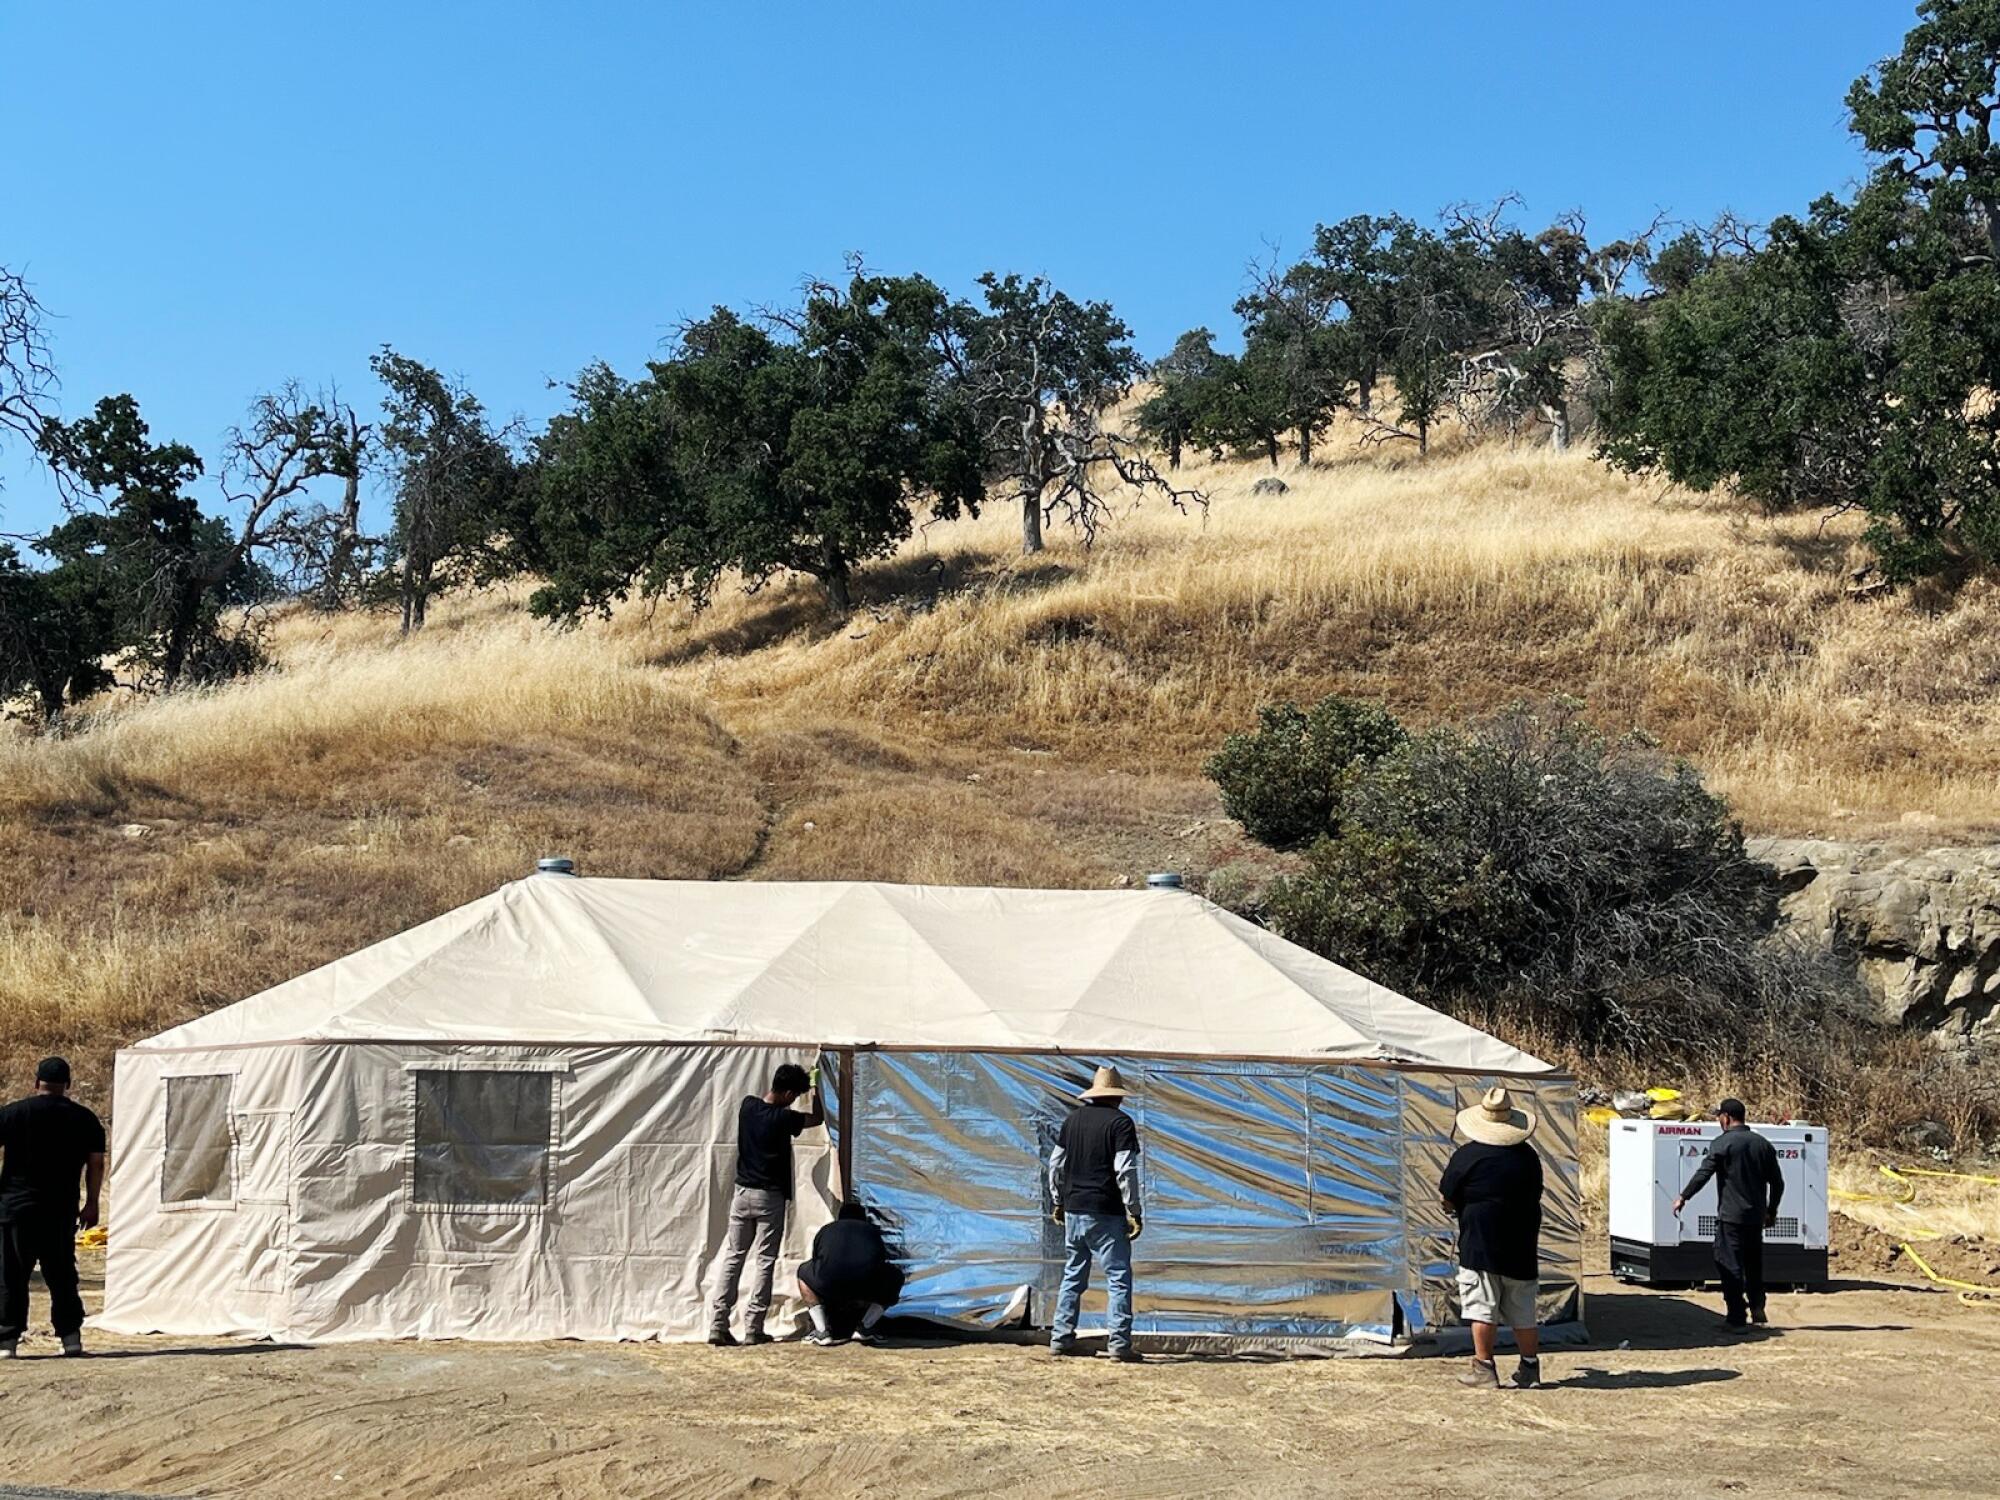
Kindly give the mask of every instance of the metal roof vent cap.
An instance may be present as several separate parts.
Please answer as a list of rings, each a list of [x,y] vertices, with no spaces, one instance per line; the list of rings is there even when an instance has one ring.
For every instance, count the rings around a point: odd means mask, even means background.
[[[574,878],[576,874],[575,863],[570,857],[545,857],[538,859],[535,869],[535,875],[566,877]]]
[[[1156,872],[1148,875],[1146,879],[1147,889],[1177,890],[1182,889],[1182,876],[1176,872]]]

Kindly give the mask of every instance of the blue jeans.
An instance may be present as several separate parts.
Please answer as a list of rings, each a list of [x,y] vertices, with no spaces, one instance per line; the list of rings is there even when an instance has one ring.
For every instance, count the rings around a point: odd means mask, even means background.
[[[1121,1215],[1068,1213],[1064,1222],[1066,1254],[1052,1331],[1052,1347],[1066,1346],[1075,1339],[1081,1300],[1088,1283],[1093,1258],[1102,1263],[1108,1291],[1108,1347],[1113,1351],[1130,1348],[1133,1322],[1131,1243],[1125,1218]]]

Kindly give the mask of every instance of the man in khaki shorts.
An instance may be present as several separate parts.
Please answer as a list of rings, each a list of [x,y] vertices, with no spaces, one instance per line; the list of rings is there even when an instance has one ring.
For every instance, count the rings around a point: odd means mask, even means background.
[[[1512,1379],[1517,1388],[1533,1388],[1541,1383],[1537,1321],[1538,1251],[1543,1175],[1539,1154],[1529,1141],[1538,1123],[1534,1116],[1514,1106],[1506,1088],[1488,1089],[1480,1103],[1457,1114],[1457,1130],[1467,1140],[1452,1156],[1439,1187],[1446,1208],[1457,1217],[1459,1248],[1458,1288],[1463,1316],[1471,1324],[1474,1349],[1473,1367],[1460,1380],[1467,1387],[1494,1389],[1499,1385],[1495,1356],[1498,1327],[1511,1326],[1521,1358]]]

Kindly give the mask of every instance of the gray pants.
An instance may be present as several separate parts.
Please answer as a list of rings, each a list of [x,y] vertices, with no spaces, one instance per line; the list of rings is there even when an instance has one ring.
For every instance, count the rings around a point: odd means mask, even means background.
[[[754,1240],[756,1256],[751,1288],[746,1306],[746,1332],[752,1336],[762,1332],[771,1301],[773,1284],[788,1205],[787,1197],[775,1191],[736,1186],[731,1201],[725,1252],[712,1311],[711,1332],[728,1330],[744,1264]]]

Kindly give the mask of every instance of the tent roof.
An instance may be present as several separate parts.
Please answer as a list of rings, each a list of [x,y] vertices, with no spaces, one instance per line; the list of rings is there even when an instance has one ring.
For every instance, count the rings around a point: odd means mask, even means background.
[[[1544,1062],[1293,945],[1191,893],[1176,891],[1063,891],[907,886],[873,883],[724,883],[541,876],[510,883],[480,900],[139,1044],[150,1050],[319,1040],[508,1043],[741,1042],[836,1046],[1397,1061],[1476,1071],[1551,1072]]]

